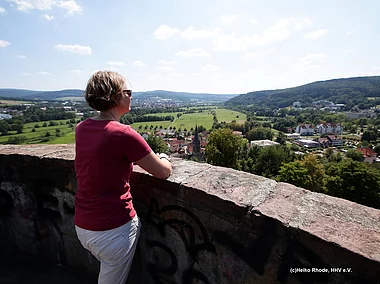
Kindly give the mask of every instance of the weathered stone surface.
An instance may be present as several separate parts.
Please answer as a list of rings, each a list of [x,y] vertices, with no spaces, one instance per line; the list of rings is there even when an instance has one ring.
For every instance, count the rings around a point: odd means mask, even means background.
[[[167,180],[158,180],[136,166],[131,181],[135,205],[143,225],[136,261],[140,263],[130,272],[141,283],[154,283],[158,281],[171,281],[176,284],[197,279],[206,283],[343,283],[377,283],[380,278],[380,211],[341,199],[315,193],[284,183],[280,183],[258,176],[230,169],[173,158],[173,175]],[[53,252],[52,259],[58,254],[62,263],[93,274],[98,268],[97,262],[89,253],[82,249],[76,237],[72,220],[74,212],[74,197],[76,186],[73,160],[75,156],[73,145],[33,145],[11,146],[0,146],[1,188],[13,197],[13,211],[4,224],[12,223],[9,227],[11,231],[18,233],[21,241],[29,235],[45,234],[46,238],[30,244],[38,251],[45,245]],[[22,209],[15,215],[15,208],[22,208],[25,199],[21,196],[31,196],[31,200],[37,200],[36,209],[27,221],[13,220],[10,216],[22,216]],[[303,268],[307,269],[315,267],[329,269],[333,267],[352,268],[351,273],[290,273],[291,268]],[[28,222],[34,222],[38,226],[32,229]],[[134,269],[141,269],[144,273],[138,273]]]

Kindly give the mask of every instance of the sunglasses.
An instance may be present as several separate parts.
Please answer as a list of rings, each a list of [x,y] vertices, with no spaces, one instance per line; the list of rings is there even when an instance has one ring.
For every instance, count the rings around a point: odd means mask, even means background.
[[[127,96],[132,97],[132,90],[123,90],[123,93],[129,95]]]

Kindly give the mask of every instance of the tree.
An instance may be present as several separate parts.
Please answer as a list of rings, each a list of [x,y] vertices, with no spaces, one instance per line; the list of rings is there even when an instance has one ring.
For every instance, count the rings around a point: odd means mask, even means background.
[[[308,183],[306,184],[305,188],[318,192],[322,192],[323,189],[325,184],[325,170],[323,164],[321,163],[316,155],[308,155],[303,158],[303,164],[307,170],[309,177]]]
[[[148,136],[146,139],[147,142],[153,151],[153,152],[158,153],[169,153],[169,148],[165,141],[161,138],[161,137],[150,134],[152,135],[148,135]]]
[[[248,145],[248,141],[240,136],[234,135],[231,129],[222,128],[213,130],[210,134],[208,143],[206,147],[206,158],[207,162],[214,165],[227,167],[236,169],[240,169],[239,160],[245,156]]]
[[[19,134],[23,132],[24,125],[23,124],[20,120],[18,120],[14,123],[13,127],[15,131],[16,129],[17,133],[18,134]]]
[[[12,136],[10,137],[9,137],[7,142],[5,143],[10,144],[20,144],[26,141],[27,140],[26,136]]]
[[[286,163],[290,162],[294,160],[294,156],[289,149],[285,146],[277,145],[266,147],[261,149],[256,162],[254,170],[254,173],[260,175],[267,177],[273,177],[277,175],[280,169],[282,163]]]
[[[363,153],[358,150],[354,149],[349,149],[346,153],[346,155],[347,157],[352,159],[352,160],[361,162],[365,160],[364,159]]]
[[[304,164],[300,161],[293,161],[295,162],[285,163],[280,167],[279,174],[277,180],[281,182],[286,182],[302,188],[307,188],[307,186],[309,178],[308,171]]]
[[[7,135],[10,128],[8,123],[4,120],[0,120],[0,131],[2,135]]]
[[[286,143],[287,137],[284,132],[279,131],[279,132],[276,138],[276,142],[282,144],[280,145],[284,145]]]
[[[339,163],[330,163],[326,170],[327,177],[326,180],[326,190],[328,194],[346,199],[365,205],[380,209],[380,172],[376,169],[365,163],[354,161],[350,159],[346,159]]]
[[[247,138],[249,141],[258,140],[262,140],[266,139],[271,140],[273,139],[273,133],[270,128],[258,127],[256,128],[254,128],[247,133]]]

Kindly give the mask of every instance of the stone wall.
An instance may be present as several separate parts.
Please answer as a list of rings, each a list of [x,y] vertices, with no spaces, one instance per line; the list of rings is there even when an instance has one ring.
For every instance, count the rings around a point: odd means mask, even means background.
[[[131,182],[135,206],[143,224],[138,247],[128,283],[325,283],[380,283],[380,211],[341,199],[335,198],[236,170],[183,160],[173,160],[173,175],[167,180],[160,180],[152,177],[136,166]],[[76,189],[73,145],[29,145],[15,146],[0,146],[0,226],[0,242],[2,254],[11,247],[21,255],[32,255],[37,258],[64,265],[86,273],[90,279],[95,281],[99,266],[98,261],[82,248],[76,237],[73,223],[74,205],[73,201]]]

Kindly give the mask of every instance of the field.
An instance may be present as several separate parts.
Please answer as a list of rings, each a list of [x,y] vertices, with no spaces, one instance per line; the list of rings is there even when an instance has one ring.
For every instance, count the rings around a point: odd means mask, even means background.
[[[1,99],[0,102],[0,106],[15,105],[28,104],[32,103],[29,101],[13,100],[7,100]]]
[[[155,115],[156,116],[165,116],[172,115],[175,119],[172,123],[169,121],[140,122],[132,124],[132,127],[137,130],[141,124],[142,128],[141,131],[145,131],[145,126],[148,125],[148,131],[151,125],[166,128],[172,127],[178,129],[178,128],[190,130],[191,128],[195,128],[196,125],[202,125],[207,129],[211,129],[213,122],[213,116],[212,111],[215,111],[218,121],[221,122],[223,121],[230,122],[235,119],[238,123],[243,124],[246,120],[246,115],[242,113],[225,109],[219,109],[215,107],[210,107],[194,113],[173,112],[167,113],[146,114],[145,116]],[[178,119],[177,116],[178,113],[183,113]]]
[[[0,144],[5,144],[10,137],[18,137],[23,136],[27,139],[22,144],[33,144],[37,143],[50,144],[67,144],[74,143],[74,131],[76,123],[71,125],[74,127],[69,127],[69,124],[65,124],[68,120],[55,120],[55,122],[59,124],[55,126],[49,126],[43,127],[44,122],[38,122],[28,123],[24,125],[23,133],[19,134],[16,134],[16,131],[9,131],[7,136],[0,136]],[[61,137],[57,137],[56,135],[58,132],[58,130]],[[39,128],[34,128],[35,124],[40,126]],[[46,132],[49,132],[50,136],[47,136]],[[47,125],[49,125],[49,121],[46,121]],[[33,127],[36,131],[32,132]],[[62,121],[63,125],[59,125]]]
[[[246,115],[240,112],[230,110],[226,109],[216,109],[216,115],[219,122],[225,121],[227,122],[231,122],[232,120],[236,120],[237,123],[242,124],[246,121]]]
[[[161,125],[163,128],[167,128],[170,126],[171,122],[172,121],[155,121],[151,122],[143,122],[133,123],[131,126],[136,130],[141,131],[145,131],[145,127],[146,126],[148,126],[148,129],[146,129],[148,131],[150,130],[150,126],[153,125],[153,127],[156,127],[157,125],[158,129]],[[141,129],[138,128],[141,126]]]
[[[206,129],[210,129],[212,127],[213,121],[213,116],[210,111],[205,110],[200,113],[196,113],[186,114],[181,115],[179,119],[176,118],[173,122],[171,126],[172,127],[181,128],[182,130],[185,128],[188,130],[192,129],[190,128],[195,128],[196,124],[199,125],[203,125]]]
[[[162,113],[150,114],[148,115],[163,116],[171,115],[175,118],[173,122],[169,121],[156,121],[135,123],[131,125],[136,131],[152,131],[151,126],[154,128],[160,129],[160,127],[168,129],[170,127],[183,130],[185,129],[189,130],[197,125],[202,125],[207,129],[211,129],[213,122],[213,112],[215,111],[219,123],[223,121],[230,122],[235,119],[238,123],[244,123],[246,120],[246,115],[238,112],[225,109],[220,109],[214,108],[212,109],[206,109],[191,113],[186,114],[181,111],[182,115],[177,119],[177,112],[169,113]],[[54,120],[59,125],[43,127],[44,122],[38,122],[28,123],[24,125],[23,133],[17,135],[15,131],[9,131],[7,136],[0,136],[0,144],[6,144],[11,139],[16,139],[22,137],[26,138],[20,144],[70,144],[75,142],[75,123],[71,125],[67,124],[69,120]],[[46,124],[49,125],[50,121],[46,121]],[[36,124],[40,127],[35,128]]]
[[[55,99],[57,101],[68,101],[66,100],[75,101],[85,101],[85,98],[83,97],[63,97]]]

